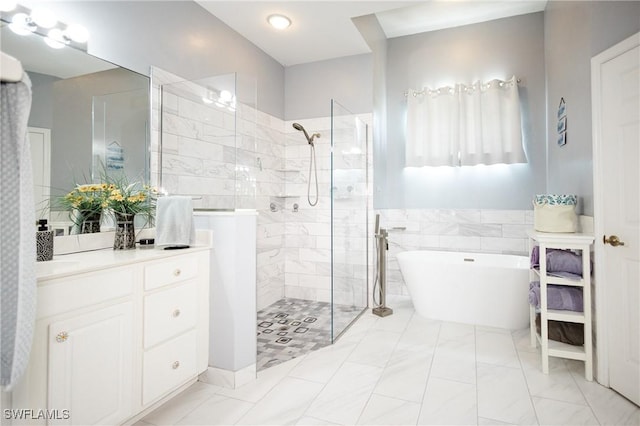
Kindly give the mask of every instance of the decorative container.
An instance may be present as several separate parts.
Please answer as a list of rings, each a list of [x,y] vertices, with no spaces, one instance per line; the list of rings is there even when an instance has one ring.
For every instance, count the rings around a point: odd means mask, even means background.
[[[134,214],[114,212],[116,221],[114,243],[114,250],[135,249],[135,243]]]
[[[48,229],[47,223],[47,219],[40,219],[38,222],[38,227],[36,233],[36,261],[48,261],[53,259],[54,246],[54,231]]]
[[[100,232],[101,216],[101,212],[92,212],[92,213],[81,215],[81,220],[79,221],[80,225],[80,233],[82,234],[91,233],[95,233]]]
[[[548,194],[540,194],[535,196],[533,201],[534,211],[534,229],[541,232],[560,233],[572,233],[577,231],[577,216],[576,212],[577,196],[564,194],[560,195]]]

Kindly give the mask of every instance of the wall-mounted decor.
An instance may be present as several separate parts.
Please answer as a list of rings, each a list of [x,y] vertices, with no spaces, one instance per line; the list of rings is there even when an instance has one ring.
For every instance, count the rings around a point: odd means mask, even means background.
[[[560,146],[564,146],[567,141],[567,126],[566,103],[564,99],[565,98],[561,98],[558,109],[557,114],[558,123],[557,124],[557,130],[558,134],[557,143]]]
[[[124,150],[117,141],[113,141],[107,146],[106,151],[106,170],[122,170],[124,167]]]

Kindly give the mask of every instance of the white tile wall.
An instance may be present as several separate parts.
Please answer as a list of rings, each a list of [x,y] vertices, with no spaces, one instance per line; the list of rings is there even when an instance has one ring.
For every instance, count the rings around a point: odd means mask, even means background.
[[[380,223],[382,227],[390,230],[387,272],[387,294],[408,295],[396,258],[398,252],[411,250],[434,250],[463,251],[525,255],[527,254],[527,243],[526,230],[533,226],[533,216],[530,210],[438,209],[384,209],[373,212],[381,215]],[[405,227],[405,230],[394,230],[393,227]],[[375,245],[371,251],[375,257]]]

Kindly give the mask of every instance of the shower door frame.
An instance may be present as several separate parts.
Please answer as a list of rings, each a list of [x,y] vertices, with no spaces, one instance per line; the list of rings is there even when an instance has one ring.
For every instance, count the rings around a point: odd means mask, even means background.
[[[330,344],[335,343],[369,308],[369,280],[370,276],[369,251],[369,204],[370,198],[369,189],[369,169],[368,165],[369,145],[369,125],[356,115],[352,113],[345,108],[338,102],[332,98],[330,102],[331,107],[330,120],[331,137],[330,176],[330,218],[331,230],[330,234],[331,256],[331,317]],[[345,112],[349,112],[353,117],[364,125],[364,195],[365,211],[364,216],[365,236],[365,260],[364,299],[365,303],[358,314],[354,316],[348,324],[336,334],[334,318],[335,314],[335,226],[334,218],[335,204],[334,206],[335,199],[333,190],[335,182],[335,163],[334,159],[335,151],[335,114],[334,104],[338,104]]]

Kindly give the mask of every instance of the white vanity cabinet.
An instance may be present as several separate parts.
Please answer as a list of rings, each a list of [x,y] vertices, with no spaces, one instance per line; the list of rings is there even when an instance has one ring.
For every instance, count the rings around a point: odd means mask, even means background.
[[[28,369],[12,395],[12,409],[41,410],[44,415],[26,422],[15,420],[14,424],[116,425],[131,421],[195,379],[207,368],[209,315],[209,246],[176,251],[150,250],[117,251],[105,250],[56,257],[47,265],[39,265],[37,313],[32,350]]]
[[[85,424],[115,424],[131,416],[133,407],[133,342],[131,325],[133,317],[132,301],[124,302],[51,323],[48,334],[49,354],[48,407],[65,407],[74,418],[64,419],[64,413],[57,416],[62,423]]]

